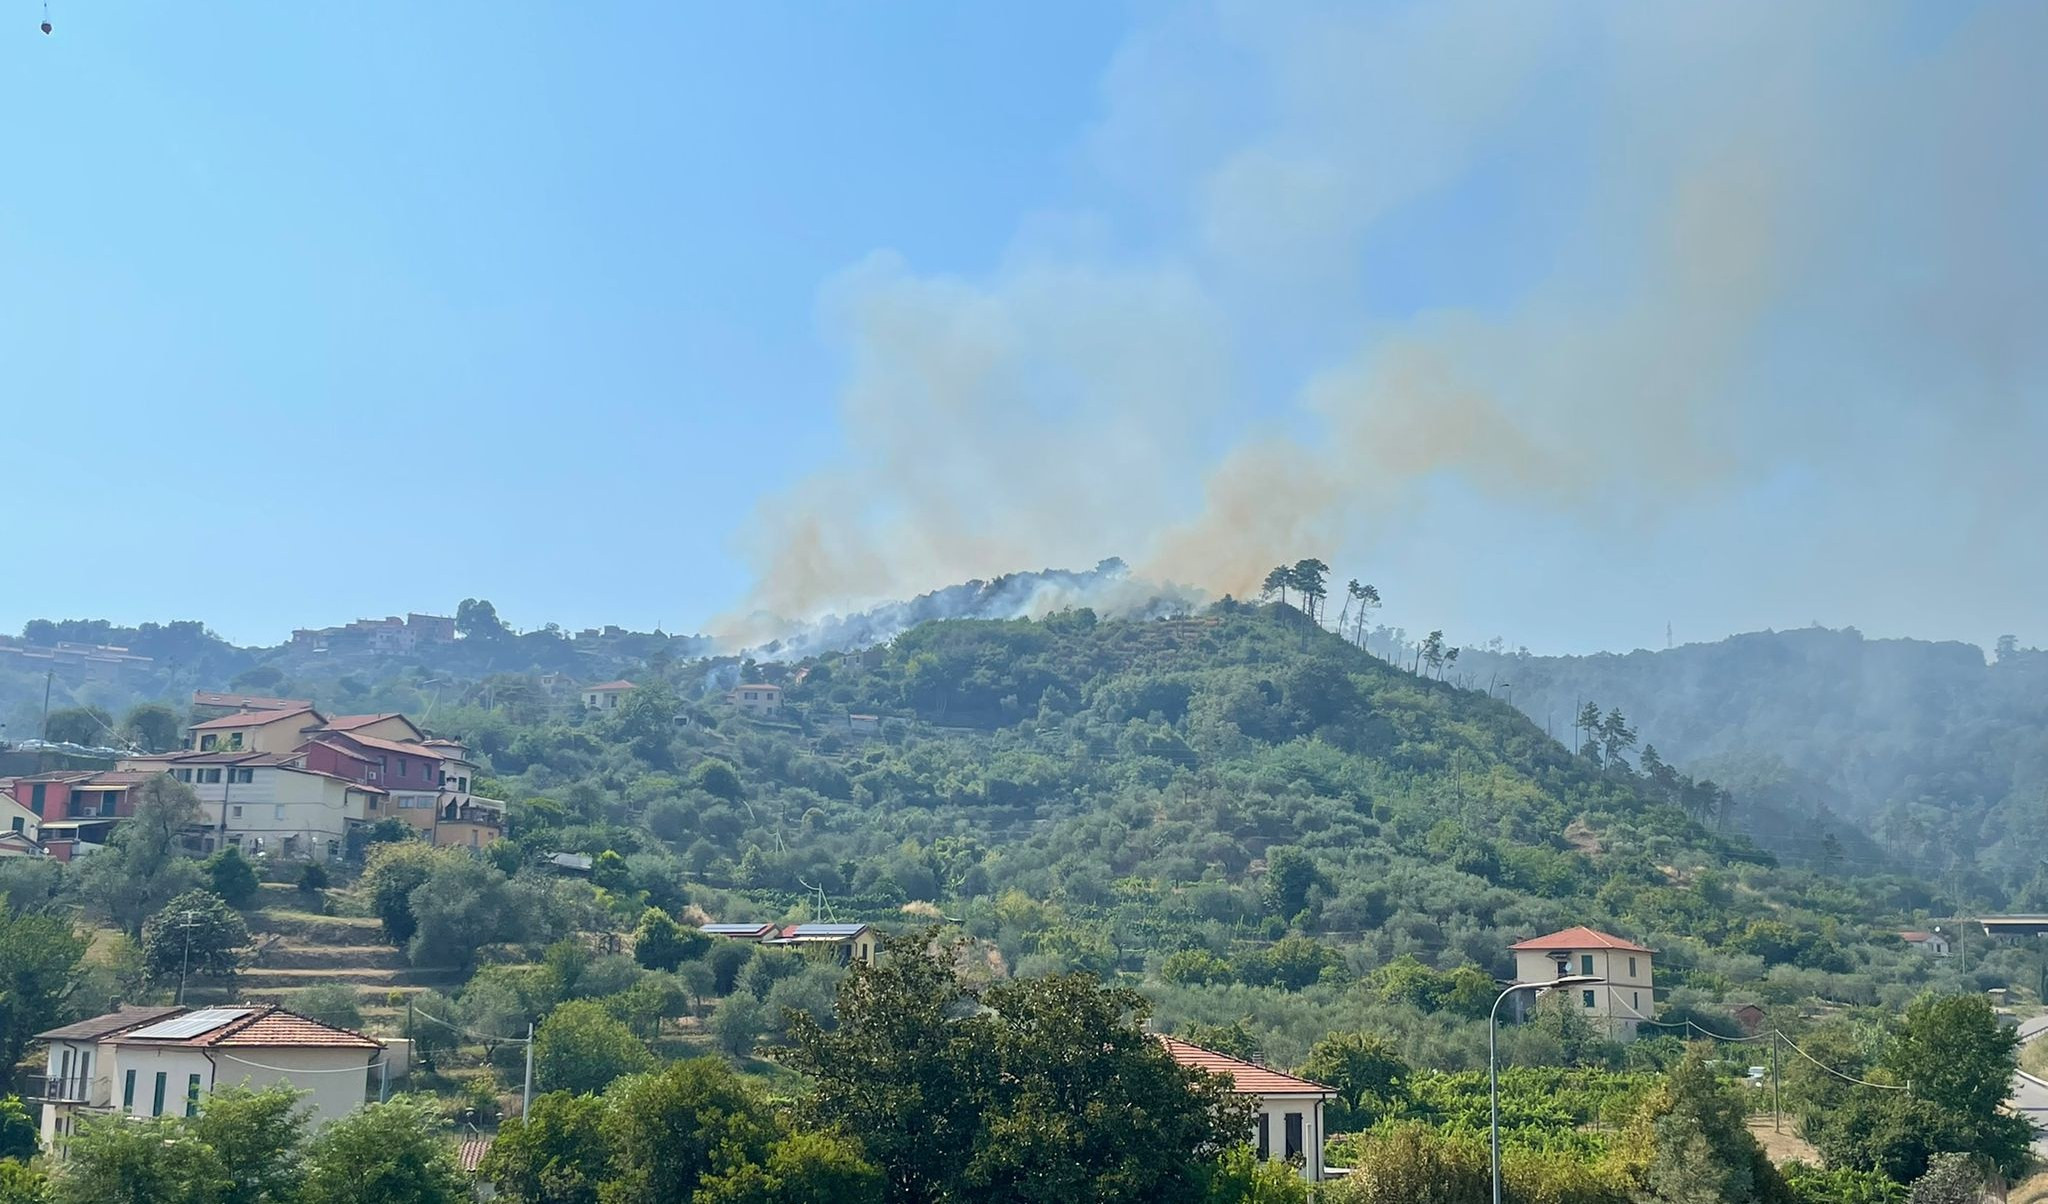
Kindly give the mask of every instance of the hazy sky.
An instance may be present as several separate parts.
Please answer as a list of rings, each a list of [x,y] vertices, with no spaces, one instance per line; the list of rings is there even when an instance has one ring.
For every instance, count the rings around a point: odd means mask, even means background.
[[[1250,4],[98,4],[52,0],[50,38],[27,3],[0,12],[0,454],[0,630],[34,617],[204,618],[231,639],[275,642],[293,627],[490,597],[510,622],[713,628],[749,612],[831,609],[1000,571],[1122,556],[1149,572],[1221,591],[1310,552],[1381,587],[1387,622],[1557,651],[1633,647],[1820,620],[1869,632],[2048,643],[2048,336],[2048,4]]]

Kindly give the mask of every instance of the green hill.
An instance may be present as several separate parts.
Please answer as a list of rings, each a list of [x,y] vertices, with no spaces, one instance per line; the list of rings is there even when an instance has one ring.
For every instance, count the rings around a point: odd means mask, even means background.
[[[1586,700],[1622,709],[1667,759],[1713,778],[1788,818],[1762,842],[1804,860],[1831,814],[1870,834],[1869,853],[1929,876],[1960,880],[1966,904],[2048,906],[2048,884],[2032,884],[2048,848],[2048,655],[2005,640],[1993,657],[1967,644],[1866,638],[1855,630],[1813,629],[1754,633],[1666,650],[1574,657],[1513,656],[1468,651],[1464,666],[1478,680],[1510,680],[1514,702],[1532,715],[1565,717]]]

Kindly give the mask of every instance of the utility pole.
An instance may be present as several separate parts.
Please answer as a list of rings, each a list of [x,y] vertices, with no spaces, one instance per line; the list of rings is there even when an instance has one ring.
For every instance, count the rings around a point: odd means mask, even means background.
[[[1773,1117],[1774,1132],[1781,1131],[1780,1080],[1779,1067],[1779,1043],[1782,1035],[1774,1027],[1772,1031],[1771,1060]]]
[[[524,1078],[522,1094],[522,1119],[529,1115],[532,1095],[534,1038],[535,1032],[533,1024],[530,1020],[528,1036],[526,1040]]]
[[[41,743],[38,749],[37,768],[39,773],[46,769],[46,758],[48,753],[49,735],[48,725],[52,684],[55,670],[46,670],[46,684],[42,710]]]
[[[180,925],[184,932],[184,938],[179,981],[175,1002],[182,1007],[189,964],[190,940],[194,921],[199,913],[189,910],[179,914]]]

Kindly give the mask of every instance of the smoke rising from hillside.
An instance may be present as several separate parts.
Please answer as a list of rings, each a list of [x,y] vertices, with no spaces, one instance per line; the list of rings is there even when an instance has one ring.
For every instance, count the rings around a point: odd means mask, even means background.
[[[2048,34],[2048,7],[1992,5],[1965,13],[1878,4],[1585,8],[1445,3],[1364,15],[1350,7],[1233,5],[1176,17],[1133,38],[1107,73],[1103,121],[1086,139],[1116,214],[1029,221],[996,270],[974,279],[923,274],[880,253],[828,287],[823,308],[848,360],[843,464],[763,506],[742,538],[758,581],[742,612],[803,618],[1034,564],[1130,557],[1138,576],[1242,594],[1279,558],[1364,554],[1454,497],[1501,513],[1554,512],[1617,548],[1655,531],[1668,511],[1717,504],[1791,471],[1817,479],[1834,504],[1785,518],[1825,542],[1829,523],[1856,522],[1834,589],[1877,590],[1900,571],[1896,550],[1861,534],[1918,493],[1939,497],[1976,557],[2005,560],[2011,586],[2044,587],[2043,566],[2010,567],[2048,510],[2028,481],[2044,431],[2048,171],[2037,149],[2044,93],[2030,58]],[[1410,292],[1472,300],[1392,305],[1379,274],[1422,245]],[[1522,261],[1500,268],[1458,246],[1463,232]],[[1923,553],[1935,572],[1954,549]]]

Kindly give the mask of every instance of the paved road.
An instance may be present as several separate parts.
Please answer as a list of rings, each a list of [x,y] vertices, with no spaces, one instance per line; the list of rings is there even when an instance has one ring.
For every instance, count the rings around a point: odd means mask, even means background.
[[[2048,1032],[2048,1013],[2019,1022],[2017,1032],[2021,1043],[2025,1044]]]
[[[2037,1157],[2048,1158],[2048,1120],[2048,1082],[2023,1072],[2016,1072],[2013,1079],[2013,1091],[2009,1102],[2014,1111],[2033,1122],[2037,1133],[2032,1147]]]

